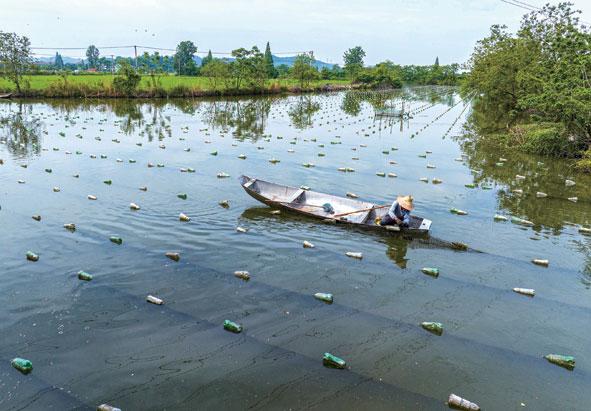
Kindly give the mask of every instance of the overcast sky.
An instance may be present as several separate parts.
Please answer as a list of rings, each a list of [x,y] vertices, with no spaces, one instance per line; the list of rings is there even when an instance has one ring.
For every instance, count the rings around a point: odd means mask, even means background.
[[[28,36],[35,47],[84,47],[93,44],[100,46],[141,45],[174,49],[179,41],[192,40],[200,51],[228,52],[236,48],[257,45],[262,49],[269,40],[273,53],[313,50],[317,59],[342,64],[343,50],[356,45],[362,46],[367,53],[366,64],[373,64],[388,59],[401,64],[431,64],[438,55],[442,64],[466,61],[476,41],[486,35],[491,24],[501,23],[515,29],[526,10],[505,3],[500,0],[293,0],[100,0],[71,1],[63,0],[40,1],[36,0],[0,0],[0,30],[17,32]],[[591,0],[574,0],[576,7],[583,10],[583,20],[591,21]],[[103,50],[100,55],[131,55],[133,50]],[[63,55],[75,57],[84,56],[84,51],[62,50]],[[542,6],[547,0],[526,0],[531,5]],[[55,50],[34,50],[39,53],[55,54]]]

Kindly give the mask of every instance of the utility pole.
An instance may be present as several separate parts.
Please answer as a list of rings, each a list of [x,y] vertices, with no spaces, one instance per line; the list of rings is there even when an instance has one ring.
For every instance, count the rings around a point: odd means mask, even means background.
[[[113,76],[114,74],[114,56],[115,55],[111,54],[111,72]]]
[[[137,52],[137,47],[136,45],[132,46],[134,47],[135,59],[135,65],[136,71],[138,67]]]

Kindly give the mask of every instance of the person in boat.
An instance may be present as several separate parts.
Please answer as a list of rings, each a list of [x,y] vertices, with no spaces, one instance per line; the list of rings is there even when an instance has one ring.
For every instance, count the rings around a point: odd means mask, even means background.
[[[405,196],[398,196],[391,206],[387,213],[383,216],[381,220],[380,225],[384,226],[389,225],[396,225],[404,227],[408,227],[410,223],[410,213],[414,208],[413,201],[413,197],[409,195]]]

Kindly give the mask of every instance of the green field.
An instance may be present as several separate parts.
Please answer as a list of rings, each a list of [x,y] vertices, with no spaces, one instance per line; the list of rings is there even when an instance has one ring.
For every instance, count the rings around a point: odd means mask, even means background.
[[[24,82],[28,82],[28,88],[21,86],[25,94],[33,96],[62,97],[82,95],[95,92],[102,95],[111,95],[113,80],[115,76],[108,74],[78,74],[76,75],[69,75],[66,79],[68,86],[64,88],[64,79],[57,75],[30,75],[24,77]],[[156,77],[159,85],[159,89],[167,94],[176,95],[183,95],[202,92],[206,93],[214,91],[209,79],[205,77],[162,75]],[[288,91],[299,86],[298,80],[292,79],[274,79],[266,81],[266,91],[278,90]],[[310,83],[308,89],[318,89],[327,85],[345,87],[351,83],[347,80],[317,80]],[[138,88],[138,93],[144,94],[154,92],[151,76],[144,75]],[[4,78],[0,78],[0,92],[15,92],[15,87],[13,83]],[[218,87],[217,91],[226,92],[223,88]],[[243,91],[248,92],[248,88],[244,86]]]

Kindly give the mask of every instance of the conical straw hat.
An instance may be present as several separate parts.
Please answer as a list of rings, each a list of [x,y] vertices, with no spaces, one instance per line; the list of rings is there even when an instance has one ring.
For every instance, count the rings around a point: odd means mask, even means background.
[[[412,196],[408,195],[406,196],[398,196],[397,199],[398,204],[402,207],[410,211],[412,211],[414,208],[413,202],[414,198]]]

